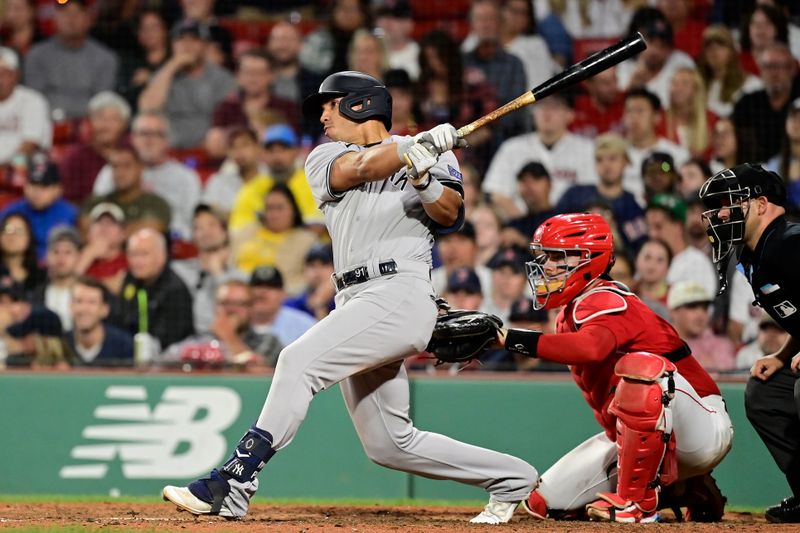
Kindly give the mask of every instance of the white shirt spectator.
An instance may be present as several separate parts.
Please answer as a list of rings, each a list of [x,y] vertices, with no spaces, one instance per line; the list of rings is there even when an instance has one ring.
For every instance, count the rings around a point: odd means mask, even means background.
[[[530,133],[513,137],[502,143],[491,162],[482,185],[482,191],[489,193],[498,193],[513,199],[523,212],[528,211],[517,190],[517,174],[525,164],[535,161],[541,162],[551,175],[551,187],[550,200],[554,206],[566,189],[575,184],[597,184],[593,143],[584,137],[566,132],[557,143],[548,148],[541,142],[537,133]]]
[[[752,75],[748,75],[745,80],[743,85],[733,96],[730,102],[723,102],[720,95],[722,86],[720,80],[712,80],[708,88],[707,101],[707,108],[719,117],[728,117],[732,114],[735,103],[742,95],[763,89],[763,83],[760,78]]]
[[[632,12],[628,5],[632,3],[625,0],[594,0],[584,3],[588,9],[589,24],[585,25],[580,12],[582,0],[566,0],[564,15],[560,17],[567,31],[574,39],[591,38],[614,38],[621,37],[627,30],[632,16]],[[542,1],[533,1],[536,20],[541,20],[551,14],[550,2]],[[576,61],[582,59],[576,57]]]
[[[172,213],[170,231],[187,240],[191,238],[192,217],[195,206],[199,203],[201,194],[201,183],[198,174],[191,168],[175,160],[168,160],[161,164],[145,168],[142,177],[143,188],[162,197],[170,206]],[[106,164],[98,174],[93,187],[93,194],[96,196],[108,194],[114,190],[113,178],[110,166]]]
[[[505,46],[505,50],[519,58],[523,65],[525,71],[528,87],[534,88],[551,77],[562,69],[552,57],[545,41],[539,35],[519,35]],[[478,40],[477,35],[471,34],[466,37],[461,46],[462,51],[466,53],[471,52],[477,46]]]
[[[63,330],[68,331],[72,329],[72,311],[71,307],[72,297],[72,287],[58,287],[48,283],[44,293],[44,303],[46,307],[57,314],[61,321]]]
[[[692,281],[696,282],[706,289],[712,294],[716,294],[718,282],[718,278],[715,267],[707,255],[693,246],[688,246],[684,250],[674,256],[669,268],[666,280],[670,286],[681,281]]]
[[[0,102],[0,164],[8,163],[17,152],[22,143],[28,141],[36,144],[43,150],[49,149],[52,143],[52,125],[49,114],[49,106],[43,95],[32,89],[18,85],[5,101]]]
[[[748,342],[756,338],[758,334],[759,322],[763,312],[760,307],[752,305],[755,298],[751,287],[743,273],[737,269],[729,281],[730,300],[728,315],[730,319],[742,324],[743,328],[741,342]]]
[[[641,167],[644,160],[651,154],[655,152],[662,152],[671,156],[677,168],[689,160],[690,156],[689,152],[684,148],[664,138],[658,138],[657,142],[653,147],[646,149],[637,148],[628,144],[627,152],[630,163],[625,170],[623,178],[623,188],[632,193],[643,205],[644,199],[644,183],[642,178]]]
[[[669,106],[669,97],[671,81],[674,73],[677,69],[685,67],[694,68],[695,64],[689,55],[679,50],[674,50],[666,61],[661,71],[646,84],[646,88],[658,96],[662,105],[666,110]],[[618,87],[623,91],[628,89],[633,74],[636,67],[636,59],[630,59],[617,66],[617,73]]]
[[[415,81],[419,78],[420,70],[419,61],[418,57],[420,52],[418,43],[411,41],[400,50],[388,50],[388,62],[391,69],[402,69],[406,71],[411,79]]]

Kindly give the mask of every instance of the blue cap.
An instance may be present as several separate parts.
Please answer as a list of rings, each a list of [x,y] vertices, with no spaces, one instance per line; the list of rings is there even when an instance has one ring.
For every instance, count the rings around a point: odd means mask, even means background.
[[[35,333],[45,336],[61,336],[63,331],[60,319],[56,313],[42,306],[33,306],[28,316],[23,320],[10,325],[6,328],[7,334],[14,338],[22,338],[30,334]]]
[[[531,255],[524,249],[517,247],[510,247],[508,248],[502,248],[491,258],[487,264],[488,267],[493,270],[508,266],[512,268],[515,273],[525,273],[526,269],[526,263],[532,259]]]
[[[281,143],[289,147],[296,147],[298,143],[297,135],[291,127],[285,124],[278,124],[268,128],[265,132],[263,138],[263,144],[267,146],[273,143]]]
[[[461,291],[473,294],[478,294],[482,293],[480,280],[475,272],[472,268],[462,267],[455,270],[448,279],[447,284],[447,292],[457,292]]]

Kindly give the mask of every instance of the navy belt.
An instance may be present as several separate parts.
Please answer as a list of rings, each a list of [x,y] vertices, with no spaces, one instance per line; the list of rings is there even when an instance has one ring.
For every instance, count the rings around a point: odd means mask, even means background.
[[[339,291],[350,286],[366,282],[370,279],[369,268],[365,265],[341,273],[341,274],[336,273],[333,277],[335,288]],[[397,273],[397,263],[393,260],[388,260],[378,264],[378,277]]]

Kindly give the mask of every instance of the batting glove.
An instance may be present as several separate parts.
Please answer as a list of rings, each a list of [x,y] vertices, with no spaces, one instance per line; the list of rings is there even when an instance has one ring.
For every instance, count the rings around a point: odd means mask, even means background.
[[[438,154],[434,153],[423,144],[415,143],[406,150],[404,156],[411,168],[407,173],[408,178],[412,185],[418,188],[425,185],[430,177],[427,174],[429,169],[433,167],[438,161]]]
[[[457,129],[447,122],[446,124],[438,125],[431,129],[416,135],[413,139],[418,143],[425,144],[431,151],[440,154],[451,150],[455,147],[465,146],[466,142],[458,136]]]

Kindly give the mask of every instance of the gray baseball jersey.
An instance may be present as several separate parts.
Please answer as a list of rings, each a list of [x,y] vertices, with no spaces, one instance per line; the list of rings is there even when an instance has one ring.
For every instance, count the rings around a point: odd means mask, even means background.
[[[308,157],[305,170],[333,240],[336,272],[369,265],[370,280],[344,288],[337,293],[335,310],[281,352],[268,396],[256,425],[274,436],[273,446],[277,451],[290,443],[304,418],[313,396],[339,382],[347,407],[367,455],[380,465],[436,479],[449,479],[484,488],[501,501],[519,501],[527,496],[539,477],[535,469],[525,461],[509,455],[459,442],[445,436],[415,429],[409,413],[409,385],[402,358],[425,349],[437,316],[430,276],[433,221],[425,213],[418,194],[407,181],[404,169],[383,180],[365,183],[344,192],[332,192],[329,181],[332,164],[344,154],[366,148],[337,141],[317,147]],[[447,152],[433,170],[433,177],[460,189],[460,175],[455,157]],[[374,268],[380,260],[396,260],[397,272],[384,275]],[[245,493],[256,489],[249,485]]]

